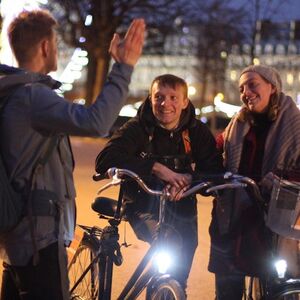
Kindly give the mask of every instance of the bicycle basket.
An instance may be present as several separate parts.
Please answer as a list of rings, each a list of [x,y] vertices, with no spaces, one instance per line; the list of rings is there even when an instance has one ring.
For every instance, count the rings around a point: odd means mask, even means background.
[[[273,185],[267,218],[267,226],[274,232],[282,236],[289,238],[300,240],[300,226],[299,222],[300,214],[300,183],[288,181],[280,178],[274,175]]]

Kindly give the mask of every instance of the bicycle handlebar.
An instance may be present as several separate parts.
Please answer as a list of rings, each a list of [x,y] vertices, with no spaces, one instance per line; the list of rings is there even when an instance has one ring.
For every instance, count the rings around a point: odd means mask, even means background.
[[[217,191],[226,189],[230,189],[243,188],[250,187],[256,199],[260,202],[264,203],[264,200],[261,195],[258,187],[254,180],[248,177],[237,174],[234,174],[230,172],[227,172],[223,174],[214,175],[210,175],[202,178],[201,182],[193,186],[182,194],[182,199],[196,193],[197,191],[205,189],[205,193],[211,193]],[[106,178],[112,179],[111,181],[99,189],[98,194],[102,192],[112,186],[119,185],[124,180],[126,176],[131,178],[136,181],[141,188],[147,193],[153,195],[170,197],[170,193],[165,190],[154,190],[148,187],[146,183],[134,172],[127,169],[111,168],[104,174],[97,174],[92,177],[97,181]],[[223,181],[220,185],[219,182],[222,180]]]
[[[92,177],[97,179],[94,180],[100,180],[106,178],[111,178],[112,180],[108,183],[99,189],[97,193],[99,194],[111,186],[120,185],[122,181],[126,176],[131,178],[136,181],[141,188],[147,193],[151,195],[164,196],[169,197],[170,195],[171,194],[167,191],[163,190],[154,190],[148,187],[146,183],[135,173],[132,171],[125,169],[113,168],[111,168],[107,170],[107,172],[103,175],[97,174]]]
[[[222,190],[229,189],[243,188],[250,187],[252,191],[254,196],[259,202],[264,203],[264,199],[262,197],[259,189],[255,181],[248,177],[237,174],[234,174],[230,172],[226,172],[226,173],[218,175],[211,175],[204,178],[208,181],[203,182],[203,181],[194,186],[183,193],[182,198],[187,197],[191,195],[204,188],[206,188],[205,192],[209,194],[213,192]],[[226,183],[219,184],[220,180]]]

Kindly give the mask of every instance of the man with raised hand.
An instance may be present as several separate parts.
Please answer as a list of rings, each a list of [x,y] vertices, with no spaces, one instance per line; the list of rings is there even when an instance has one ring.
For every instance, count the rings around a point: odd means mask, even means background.
[[[44,10],[35,10],[21,12],[11,23],[8,29],[9,42],[20,68],[15,68],[4,65],[0,66],[1,80],[7,80],[10,85],[19,84],[22,80],[29,83],[18,85],[10,94],[1,115],[0,124],[1,154],[14,189],[21,194],[24,202],[24,216],[16,227],[1,240],[1,257],[4,261],[4,266],[1,295],[2,300],[24,299],[37,300],[53,300],[68,299],[67,261],[65,247],[72,241],[75,224],[75,191],[73,179],[73,158],[68,135],[87,136],[101,136],[106,135],[126,100],[132,71],[142,52],[145,28],[144,20],[138,18],[132,22],[123,40],[115,33],[110,46],[110,54],[116,60],[101,93],[90,107],[75,104],[57,95],[52,89],[57,88],[60,84],[46,74],[57,69],[57,40],[55,30],[57,23],[51,14]],[[41,157],[45,158],[41,167],[37,169]]]

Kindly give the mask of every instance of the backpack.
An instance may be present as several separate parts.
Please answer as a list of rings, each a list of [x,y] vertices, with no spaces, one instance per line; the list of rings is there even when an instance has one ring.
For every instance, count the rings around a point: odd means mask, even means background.
[[[11,184],[11,180],[8,175],[0,152],[0,234],[8,232],[18,224],[24,214],[26,202],[24,200],[21,194],[16,192]],[[5,105],[9,99],[10,95],[19,87],[26,84],[37,82],[45,83],[49,76],[33,73],[23,73],[19,74],[14,74],[6,76],[4,75],[0,75],[1,80],[0,85],[0,118]],[[55,141],[51,141],[49,146],[39,159],[39,165],[43,165],[45,164],[50,153],[54,147]]]
[[[0,154],[0,233],[6,232],[13,228],[19,221],[25,204],[22,200],[21,194],[14,191],[9,180],[3,163],[2,157]]]

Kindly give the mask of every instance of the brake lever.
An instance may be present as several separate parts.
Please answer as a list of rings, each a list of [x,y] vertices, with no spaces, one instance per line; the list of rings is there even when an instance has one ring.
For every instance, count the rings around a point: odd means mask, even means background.
[[[113,175],[112,180],[100,188],[97,192],[98,195],[104,191],[105,190],[112,186],[115,186],[120,185],[121,181],[122,181],[121,179],[116,176],[118,175]]]

